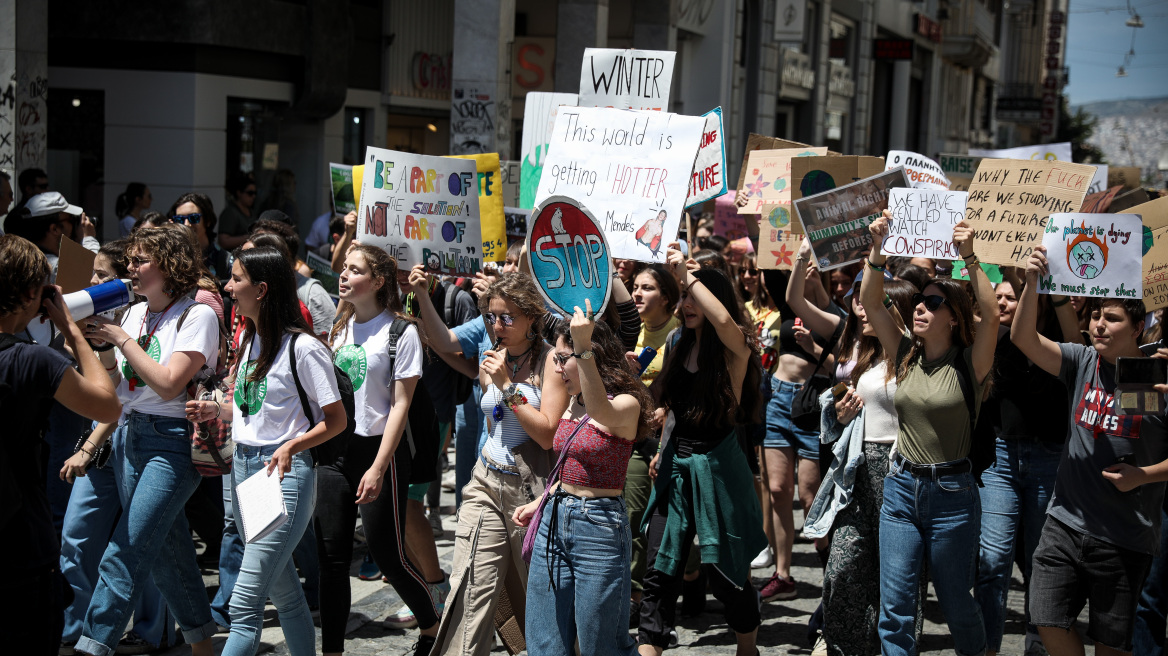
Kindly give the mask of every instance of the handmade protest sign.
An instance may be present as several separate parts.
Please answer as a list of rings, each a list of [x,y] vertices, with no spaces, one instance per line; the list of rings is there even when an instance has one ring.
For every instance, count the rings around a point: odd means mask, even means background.
[[[791,160],[791,172],[790,199],[797,199],[817,194],[877,175],[885,170],[883,158],[862,156],[832,156],[801,157]],[[803,226],[797,221],[791,221],[791,232],[803,233]]]
[[[1124,189],[1136,189],[1140,187],[1141,179],[1141,169],[1138,167],[1109,167],[1107,186],[1110,187],[1118,185],[1122,185]]]
[[[763,204],[789,203],[792,197],[791,174],[793,158],[800,157],[823,156],[827,154],[826,147],[804,147],[806,148],[757,150],[749,153],[746,169],[746,180],[742,190],[748,202],[738,210],[740,214],[761,214]]]
[[[554,195],[567,197],[596,210],[596,214],[615,258],[664,263],[666,245],[677,235],[693,165],[706,119],[661,112],[578,107],[561,109],[558,115],[545,168],[537,190],[536,205]]]
[[[449,274],[473,274],[481,269],[483,244],[480,229],[477,166],[474,160],[420,155],[367,146],[358,211],[357,240],[380,247],[398,260],[399,270],[407,270],[416,264],[423,264],[428,271]]]
[[[1143,253],[1143,224],[1140,216],[1135,214],[1089,214],[1077,213],[1054,213],[1049,216],[1044,230],[1042,243],[1046,248],[1049,275],[1039,278],[1039,293],[1113,298],[1130,298],[1139,299],[1143,297],[1141,264]]]
[[[1047,216],[1053,213],[1078,212],[1094,172],[1092,166],[1059,161],[988,159],[982,159],[969,191],[966,216],[974,229],[979,257],[982,261],[1009,266],[1023,266],[1035,245],[1041,242]]]
[[[944,174],[950,182],[949,190],[958,191],[968,190],[982,158],[967,155],[949,154],[942,153],[939,158],[939,164]]]
[[[936,189],[945,190],[950,188],[950,182],[946,177],[940,165],[931,159],[912,151],[891,150],[885,159],[886,170],[891,170],[899,166],[904,167],[908,179],[912,187],[922,189]]]
[[[747,236],[745,219],[739,215],[733,198],[728,195],[724,195],[715,199],[714,224],[713,234],[719,235],[731,240],[737,239]]]
[[[1123,189],[1119,185],[1094,193],[1087,194],[1084,199],[1080,211],[1084,213],[1106,213],[1116,195]]]
[[[334,214],[338,216],[343,216],[355,210],[357,206],[354,192],[353,175],[353,166],[329,162],[331,198]]]
[[[967,193],[913,188],[894,188],[889,193],[888,208],[892,216],[889,226],[889,233],[881,245],[881,252],[888,256],[922,257],[941,260],[953,260],[959,258],[958,246],[952,241],[953,227],[963,220],[966,208]]]
[[[520,191],[518,208],[529,209],[534,207],[536,190],[541,176],[558,110],[562,106],[575,106],[579,103],[577,94],[569,93],[556,93],[533,92],[526,94],[521,149]]]
[[[508,240],[525,239],[527,234],[527,226],[532,210],[509,207],[505,207],[504,211],[506,222],[506,227]]]
[[[321,282],[322,286],[325,290],[334,300],[338,299],[339,278],[339,274],[332,270],[330,262],[314,252],[310,250],[307,253],[304,261],[313,272],[311,277]]]
[[[454,155],[449,157],[464,159],[471,159],[475,161],[479,199],[480,227],[483,246],[482,257],[483,262],[504,262],[507,243],[505,227],[504,205],[502,179],[498,153],[488,153],[464,155]]]
[[[1131,208],[1130,213],[1141,215],[1143,220],[1143,264],[1142,268],[1143,290],[1143,299],[1148,312],[1168,306],[1168,197],[1163,197]]]
[[[727,189],[725,177],[726,161],[721,106],[703,115],[706,120],[692,174],[686,208],[726,194]]]
[[[1065,162],[1072,162],[1072,150],[1070,141],[1048,144],[1041,144],[1030,146],[1024,146],[1006,149],[969,149],[969,155],[977,157],[1025,160],[1055,160]]]
[[[748,161],[751,153],[758,150],[775,150],[805,148],[811,148],[810,145],[762,135],[755,133],[749,133],[738,180],[734,188],[740,190],[744,188],[747,170]],[[828,150],[828,155],[839,155]]]
[[[520,189],[521,179],[521,162],[516,160],[500,160],[500,169],[502,184],[503,202],[504,206],[515,207],[519,206]]]
[[[1096,169],[1088,188],[1087,193],[1089,195],[1105,191],[1108,187],[1107,182],[1109,175],[1109,166],[1105,164],[1089,164]]]
[[[676,53],[672,51],[654,51],[627,49],[586,48],[583,55],[580,81],[579,106],[661,111],[667,110]]]
[[[759,269],[792,270],[794,263],[794,259],[804,237],[803,233],[792,231],[792,225],[799,223],[790,219],[793,211],[790,201],[778,203],[765,203],[762,207],[759,228],[759,243],[756,264]]]
[[[909,186],[902,167],[824,192],[796,200],[792,203],[809,241],[820,270],[825,271],[837,268],[860,260],[869,249],[872,241],[868,227],[888,205],[888,195],[892,188]]]
[[[586,309],[586,300],[590,300],[592,309],[597,316],[603,311],[611,294],[613,263],[603,230],[593,214],[575,200],[564,196],[549,196],[533,210],[526,245],[532,273],[544,298],[553,308],[566,315],[571,315],[576,307]]]

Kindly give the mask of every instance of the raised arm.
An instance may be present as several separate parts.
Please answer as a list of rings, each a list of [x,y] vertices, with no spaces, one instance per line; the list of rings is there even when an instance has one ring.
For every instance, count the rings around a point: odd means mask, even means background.
[[[624,284],[618,277],[614,276],[611,284],[613,285],[611,299],[620,321],[619,329],[615,330],[627,352],[635,349],[642,325],[642,321],[631,296]]]
[[[1011,340],[1031,361],[1050,374],[1056,376],[1060,374],[1062,366],[1062,355],[1060,346],[1037,332],[1037,289],[1040,277],[1047,275],[1049,271],[1047,263],[1045,246],[1037,245],[1026,264],[1026,283],[1023,291],[1019,296],[1011,329]],[[1079,333],[1076,325],[1073,334]]]
[[[72,318],[64,303],[59,287],[58,292],[51,300],[43,300],[42,304],[53,323],[62,334],[80,368],[80,373],[71,368],[67,368],[54,395],[55,399],[71,410],[87,418],[105,422],[116,422],[121,415],[121,404],[116,395],[115,386],[97,357]]]
[[[894,354],[898,352],[902,334],[890,312],[884,305],[884,267],[888,258],[880,250],[881,244],[889,232],[890,213],[885,209],[882,216],[868,226],[874,240],[871,252],[865,265],[871,270],[861,280],[860,299],[866,313],[867,319],[872,326],[886,353]],[[906,317],[904,322],[909,323],[913,317]]]
[[[590,417],[623,439],[632,440],[636,438],[640,409],[639,404],[633,396],[625,394],[609,399],[595,359],[576,358],[577,366],[580,376],[582,394]],[[595,323],[590,301],[586,300],[586,312],[577,306],[569,324],[575,353],[579,354],[591,349],[593,332]]]
[[[827,336],[833,334],[842,319],[836,315],[825,311],[807,301],[804,294],[806,287],[806,279],[809,274],[808,264],[811,253],[809,241],[805,238],[800,247],[786,292],[785,300],[795,314],[802,319],[806,327],[811,331],[817,334]]]
[[[959,247],[959,252],[967,266],[974,295],[981,313],[981,322],[980,329],[976,330],[972,350],[972,362],[975,375],[979,383],[985,380],[992,370],[1000,320],[999,310],[992,287],[974,252],[974,232],[969,222],[964,220],[955,226],[953,240]]]
[[[744,360],[750,356],[750,348],[740,327],[719,300],[693,273],[699,268],[696,261],[691,258],[687,260],[681,252],[679,242],[674,242],[669,245],[667,253],[667,265],[684,291],[691,295],[715,330],[723,344],[739,361]]]
[[[356,211],[350,211],[344,218],[344,224],[345,228],[340,240],[334,247],[331,263],[332,270],[338,273],[342,271],[349,247],[354,241],[356,236],[357,216]]]
[[[569,397],[562,377],[556,373],[552,357],[544,357],[543,362],[543,369],[540,380],[541,386],[540,408],[536,409],[529,403],[515,404],[511,406],[511,410],[527,435],[545,449],[552,448],[555,433],[561,418],[569,405]],[[505,358],[506,348],[498,351],[491,350],[486,352],[480,366],[483,373],[502,391],[512,383]]]
[[[413,291],[419,307],[419,317],[423,323],[429,346],[439,353],[456,354],[460,352],[462,348],[457,337],[451,329],[447,327],[433,304],[430,293],[431,276],[425,272],[422,264],[417,264],[410,271],[408,281],[410,291]]]

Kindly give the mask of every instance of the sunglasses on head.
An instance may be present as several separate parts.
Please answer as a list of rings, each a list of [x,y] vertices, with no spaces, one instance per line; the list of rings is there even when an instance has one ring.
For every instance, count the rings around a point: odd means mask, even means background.
[[[512,315],[504,313],[502,314],[497,314],[488,312],[483,315],[485,322],[489,325],[495,325],[497,321],[501,321],[504,326],[509,327],[513,327],[515,319]]]
[[[915,293],[912,298],[912,304],[915,306],[923,303],[927,311],[934,312],[943,304],[948,304],[947,298],[939,295],[925,295],[921,293]]]
[[[191,225],[198,225],[202,219],[202,215],[199,213],[193,213],[191,214],[182,215],[176,214],[171,217],[171,221],[177,223],[188,223]]]

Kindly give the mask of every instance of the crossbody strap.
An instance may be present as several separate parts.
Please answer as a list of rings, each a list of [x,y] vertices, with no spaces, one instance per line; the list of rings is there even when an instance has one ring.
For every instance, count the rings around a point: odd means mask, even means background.
[[[295,345],[300,333],[292,333],[288,349],[289,355],[289,361],[293,379],[302,407],[304,414],[308,421],[310,428],[316,424],[310,413],[310,407],[307,395],[298,375],[295,353]]]

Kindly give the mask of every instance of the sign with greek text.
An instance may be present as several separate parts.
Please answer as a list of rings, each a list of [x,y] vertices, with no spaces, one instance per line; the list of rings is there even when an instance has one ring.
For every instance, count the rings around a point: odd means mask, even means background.
[[[904,169],[912,187],[920,189],[933,189],[946,190],[950,188],[950,182],[946,177],[940,165],[931,159],[910,151],[894,150],[889,152],[885,160],[887,171],[901,165]]]
[[[804,231],[809,239],[814,256],[821,271],[834,269],[861,260],[871,247],[872,239],[868,227],[887,208],[890,189],[909,186],[903,168],[894,169],[821,193],[796,200],[793,204]]]
[[[706,120],[691,178],[688,198],[686,202],[687,208],[725,194],[727,190],[725,176],[726,164],[725,147],[721,106],[703,115]]]
[[[1143,223],[1139,214],[1089,214],[1077,213],[1054,213],[1049,216],[1043,233],[1042,242],[1046,248],[1049,274],[1039,279],[1038,293],[1127,299],[1142,299],[1143,295],[1141,264],[1143,255]]]
[[[952,241],[953,227],[963,220],[966,208],[967,193],[914,188],[894,188],[889,193],[888,208],[892,216],[889,226],[889,234],[882,243],[881,252],[888,256],[923,257],[940,260],[953,260],[959,258],[958,246]]]
[[[562,314],[571,315],[576,307],[586,309],[586,300],[590,301],[594,313],[599,314],[604,310],[611,294],[613,263],[603,230],[593,214],[575,200],[564,196],[549,196],[533,210],[526,245],[532,273],[546,301]]]
[[[358,211],[357,240],[380,247],[398,260],[399,269],[405,270],[422,263],[429,272],[448,274],[473,274],[481,269],[483,245],[479,217],[479,188],[476,164],[474,160],[420,155],[367,146]]]
[[[476,166],[477,183],[479,195],[480,229],[483,243],[482,258],[484,262],[504,262],[507,245],[505,226],[503,187],[500,160],[497,152],[479,154],[450,156],[455,158],[475,160]]]
[[[789,203],[792,198],[792,159],[798,157],[825,156],[828,152],[826,147],[807,147],[805,148],[765,150],[750,151],[748,157],[745,182],[741,190],[747,199],[746,205],[739,207],[739,214],[761,214],[763,204]]]
[[[507,207],[518,207],[520,195],[521,173],[521,162],[516,160],[500,160],[500,170],[502,182],[503,198],[503,204]]]
[[[1142,271],[1144,304],[1149,312],[1168,306],[1168,196],[1131,207],[1130,212],[1141,215],[1143,220],[1143,262]]]
[[[549,153],[537,191],[536,204],[541,205],[552,195],[571,198],[594,210],[615,258],[664,263],[666,245],[677,235],[696,155],[705,123],[705,118],[659,112],[579,107],[560,109],[551,139]]]
[[[329,162],[331,197],[335,216],[343,216],[357,209],[354,191],[353,166]]]
[[[987,158],[982,160],[969,190],[966,215],[975,231],[976,247],[981,261],[1010,266],[1023,266],[1035,246],[1041,242],[1048,214],[1079,212],[1094,171],[1092,166],[1060,161],[1037,161]]]
[[[579,103],[577,94],[567,93],[550,93],[535,92],[527,94],[525,102],[521,149],[521,162],[519,203],[516,207],[530,209],[534,207],[535,195],[547,156],[548,147],[558,111],[561,106],[575,106]]]
[[[624,109],[667,111],[669,107],[670,90],[676,53],[672,51],[654,51],[623,49],[586,48],[583,56],[580,80],[579,105],[583,107],[602,107]]]
[[[1070,142],[1059,142],[1061,143],[1042,144],[1030,146],[1024,146],[1006,149],[969,149],[969,155],[976,157],[1027,160],[1055,160],[1063,162],[1072,162],[1072,151]]]

